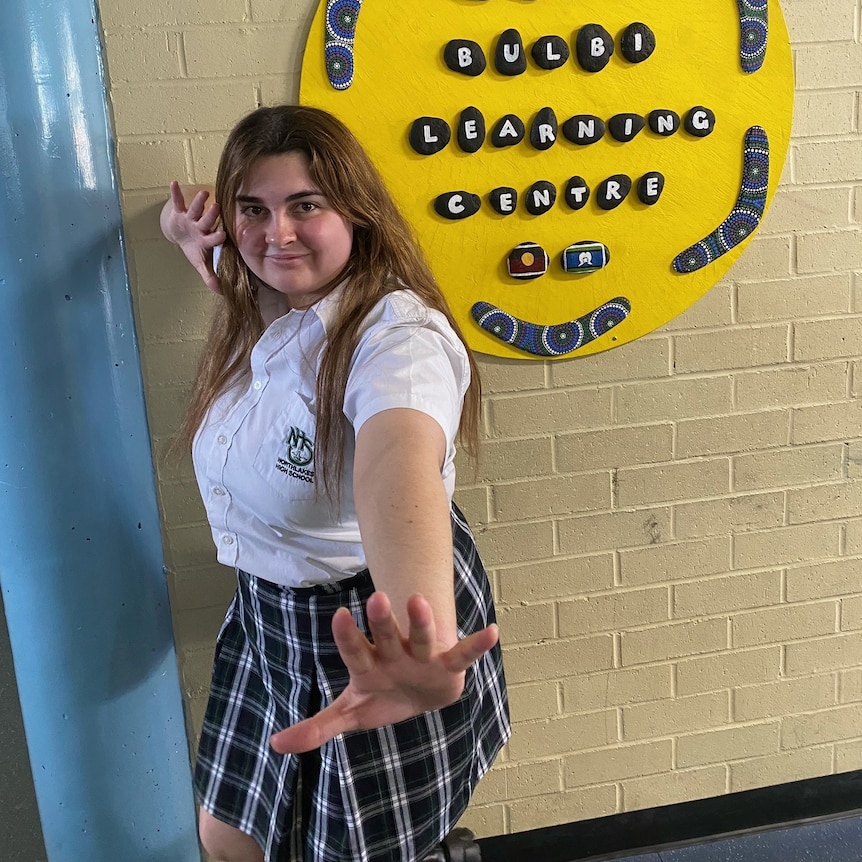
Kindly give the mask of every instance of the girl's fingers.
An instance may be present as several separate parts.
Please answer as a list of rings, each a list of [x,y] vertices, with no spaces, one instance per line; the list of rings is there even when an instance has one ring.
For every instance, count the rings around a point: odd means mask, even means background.
[[[450,672],[459,673],[466,671],[473,663],[495,646],[499,638],[497,625],[493,624],[461,640],[443,656],[444,664]]]
[[[187,214],[189,218],[195,221],[199,220],[204,212],[205,203],[209,196],[208,191],[202,190],[195,194],[188,208]]]
[[[407,609],[410,622],[409,641],[411,654],[417,661],[424,662],[430,661],[433,655],[436,644],[436,627],[432,610],[428,602],[421,595],[415,595],[408,600]]]
[[[370,672],[374,666],[374,659],[371,645],[359,629],[349,611],[343,607],[338,609],[332,619],[332,631],[335,642],[344,663],[351,675],[359,675]]]
[[[170,183],[170,195],[172,204],[174,209],[180,212],[185,212],[185,201],[178,181],[175,180]]]
[[[213,203],[204,211],[199,220],[199,227],[204,231],[208,233],[211,232],[217,223],[220,215],[219,207],[217,203]]]
[[[391,607],[388,597],[383,592],[375,592],[369,599],[366,606],[369,628],[374,645],[381,660],[386,661],[396,661],[404,655],[404,646],[402,642],[401,633]]]

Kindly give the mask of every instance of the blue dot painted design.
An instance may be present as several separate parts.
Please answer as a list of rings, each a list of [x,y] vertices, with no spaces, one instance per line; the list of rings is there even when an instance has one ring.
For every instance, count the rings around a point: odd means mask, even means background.
[[[480,327],[494,337],[532,355],[550,357],[566,355],[604,335],[628,317],[631,311],[631,303],[624,297],[617,297],[576,320],[568,321],[559,324],[541,325],[518,318],[487,302],[476,302],[471,309],[471,315]]]
[[[743,71],[748,74],[756,73],[762,66],[765,59],[768,41],[768,0],[737,0],[740,22],[740,58]]]
[[[328,0],[326,10],[324,56],[327,74],[331,86],[337,90],[346,90],[352,85],[354,76],[354,42],[362,0]]]
[[[743,150],[743,177],[737,202],[728,216],[712,233],[677,255],[672,264],[674,270],[684,274],[694,272],[706,266],[748,238],[758,227],[765,211],[769,179],[769,144],[767,135],[763,127],[753,126],[746,133]]]

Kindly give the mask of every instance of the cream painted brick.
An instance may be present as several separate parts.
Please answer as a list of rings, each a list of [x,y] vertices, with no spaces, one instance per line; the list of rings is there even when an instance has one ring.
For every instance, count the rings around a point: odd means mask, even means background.
[[[596,556],[553,560],[538,562],[525,566],[505,569],[499,573],[500,597],[504,603],[514,604],[520,601],[534,602],[549,598],[566,597],[581,593],[608,590],[613,586],[613,559],[611,555]]]
[[[546,797],[536,797],[521,801],[513,801],[509,805],[511,831],[517,832],[546,827],[605,816],[616,813],[616,790],[613,785],[582,790],[568,791]]]
[[[542,390],[546,389],[545,374],[545,362],[536,361],[513,362],[509,359],[478,354],[477,359],[485,395],[510,392],[517,392],[521,393],[536,390]]]
[[[738,721],[749,721],[815,711],[834,706],[836,702],[835,691],[835,678],[832,674],[775,681],[760,685],[745,686],[735,689],[733,705],[734,718]]]
[[[115,130],[118,136],[146,136],[209,132],[231,128],[242,116],[256,107],[256,97],[253,85],[249,82],[198,81],[174,83],[170,86],[137,86],[113,89]],[[162,176],[160,185],[165,186],[172,175]]]
[[[535,642],[547,638],[552,638],[556,636],[555,610],[553,604],[517,606],[497,606],[497,620],[500,630],[501,642],[505,645]]]
[[[464,514],[470,527],[475,530],[490,522],[490,515],[488,497],[488,490],[485,486],[470,488],[457,487],[455,494],[455,501]]]
[[[784,524],[784,495],[780,492],[768,494],[743,495],[724,499],[680,504],[675,507],[675,533],[677,538],[682,540],[778,527]]]
[[[833,402],[845,398],[847,389],[848,371],[846,363],[830,363],[745,373],[736,375],[736,405],[739,410],[750,410],[782,406],[788,407],[801,405]],[[780,416],[785,417],[784,437],[775,441],[774,446],[787,442],[787,412],[781,411]]]
[[[256,76],[282,72],[286,66],[298,72],[306,35],[300,28],[287,26],[287,22],[280,22],[276,24],[245,27],[210,27],[187,30],[184,35],[185,56],[189,77],[203,79]]]
[[[734,568],[753,568],[803,562],[810,560],[831,558],[838,555],[839,528],[834,524],[807,524],[753,533],[744,533],[736,536],[734,542]]]
[[[674,339],[675,350],[674,367],[677,374],[774,365],[785,362],[788,357],[788,331],[786,325],[764,326],[752,328],[725,328],[716,332],[706,332],[689,335],[677,335]]]
[[[134,266],[137,297],[144,297],[138,301],[159,302],[169,309],[177,297],[187,302],[192,301],[197,302],[200,314],[209,317],[215,307],[214,295],[206,289],[195,271],[189,265],[179,248],[162,239],[154,242],[137,242],[132,251],[131,262]]]
[[[210,323],[206,300],[199,291],[179,291],[173,294],[138,293],[136,307],[139,323],[139,334],[146,341],[199,341],[205,339],[209,329]]]
[[[856,741],[847,743],[839,743],[834,746],[835,750],[836,773],[854,771],[862,768],[862,741]]]
[[[826,446],[805,446],[752,454],[738,455],[733,458],[733,490],[746,491],[786,487],[803,484],[840,479],[843,472],[843,447],[840,443]]]
[[[856,441],[852,441],[844,444],[847,452],[847,478],[851,479],[858,479],[862,478],[862,442]]]
[[[647,775],[669,772],[673,767],[673,743],[670,739],[654,742],[640,743],[596,751],[576,754],[563,758],[563,771],[566,787],[571,788],[596,784],[602,784]]]
[[[858,520],[853,520],[846,523],[845,542],[846,543],[845,552],[848,556],[862,555],[862,521]]]
[[[841,631],[849,631],[862,629],[862,596],[846,597],[841,600]]]
[[[568,678],[562,681],[563,707],[565,713],[603,709],[611,707],[670,698],[672,694],[672,669],[670,665],[658,665],[624,669],[615,669],[605,672]]]
[[[726,769],[722,766],[712,766],[680,772],[676,771],[663,775],[623,781],[624,811],[631,811],[719,796],[726,791]]]
[[[563,789],[562,764],[559,759],[514,765],[494,770],[480,782],[472,799],[477,804],[482,804],[556,793]]]
[[[736,414],[705,419],[686,420],[678,422],[677,443],[677,457],[682,458],[729,453],[775,447],[786,444],[789,435],[790,413],[786,410],[771,410],[760,412]],[[750,405],[757,408],[761,405]]]
[[[814,321],[799,321],[795,323],[794,358],[799,361],[825,360],[841,358],[856,358],[859,353],[862,334],[862,317],[846,317]],[[862,231],[858,239],[862,244]]]
[[[767,682],[778,679],[781,671],[781,651],[779,646],[749,650],[741,650],[679,662],[676,669],[677,691],[680,696],[710,692],[715,692],[743,685]]]
[[[862,512],[862,480],[850,480],[839,483],[788,491],[788,515],[791,523],[802,523],[818,520],[858,517]]]
[[[756,323],[785,319],[797,321],[801,319],[846,313],[850,307],[851,289],[851,277],[846,273],[830,275],[798,276],[792,279],[739,285],[737,293],[737,315],[740,323]],[[795,345],[795,360],[800,359],[799,345]]]
[[[204,568],[177,572],[174,578],[173,598],[179,608],[189,609],[215,607],[221,606],[226,611],[236,590],[236,579],[234,571],[215,562]],[[211,559],[215,561],[215,547],[212,548]]]
[[[812,407],[800,407],[793,411],[792,443],[806,443],[862,437],[862,401],[855,401]]]
[[[788,644],[785,650],[785,665],[787,674],[791,676],[805,675],[837,669],[859,666],[862,655],[862,633],[852,633],[833,636],[810,641]]]
[[[851,133],[854,127],[855,103],[853,91],[812,92],[796,91],[793,122],[793,138],[845,135]]]
[[[577,598],[572,601],[558,603],[559,633],[562,638],[598,632],[618,632],[633,626],[641,626],[668,620],[668,587],[657,588]]]
[[[516,725],[509,743],[509,753],[514,762],[560,755],[604,746],[617,742],[619,736],[616,710],[605,710],[599,712],[552,718],[547,720]]]
[[[122,3],[116,2],[102,2],[99,7],[101,23],[105,30],[109,31],[120,27],[139,27],[166,26],[188,24],[208,24],[214,22],[242,22],[245,17],[245,0],[214,0],[205,4],[189,3],[178,3],[174,0],[142,0],[133,4]]]
[[[629,512],[613,512],[569,519],[559,521],[559,540],[561,553],[572,553],[625,548],[656,544],[667,540],[670,535],[671,514],[669,508],[653,508]]]
[[[211,565],[216,556],[216,551],[209,526],[205,523],[197,525],[167,527],[167,545],[172,557],[173,569]]]
[[[816,565],[788,569],[786,575],[786,584],[787,600],[792,602],[858,593],[862,590],[862,558],[852,558],[828,562],[823,562]]]
[[[739,792],[755,788],[783,784],[810,778],[818,778],[832,773],[832,755],[831,746],[811,750],[789,753],[783,753],[732,764],[730,768],[730,776],[731,792]]]
[[[470,806],[458,822],[458,827],[469,828],[478,838],[500,835],[506,831],[506,807],[503,803],[487,806]]]
[[[751,613],[739,613],[733,616],[731,622],[733,648],[775,643],[782,643],[830,634],[836,632],[838,608],[836,601],[828,601],[807,605],[796,605],[766,609],[760,609]]]
[[[177,609],[174,613],[174,633],[178,642],[183,645],[183,650],[210,647],[214,644],[225,615],[225,608],[221,605],[213,607],[196,609]]]
[[[585,473],[569,476],[544,478],[495,486],[492,491],[496,521],[512,521],[570,514],[574,512],[608,509],[611,505],[611,476],[609,471],[599,473]]]
[[[159,188],[165,187],[170,178],[182,178],[186,176],[185,150],[182,141],[174,140],[157,141],[117,142],[117,151],[120,176],[124,190]]]
[[[676,623],[640,630],[624,632],[621,637],[621,665],[628,666],[687,657],[703,653],[716,652],[728,648],[726,622],[722,619],[712,619]]]
[[[208,696],[204,696],[197,698],[186,698],[185,703],[187,718],[187,726],[191,729],[192,737],[189,741],[191,748],[196,749],[202,727],[205,714],[208,703]]]
[[[490,399],[490,409],[492,436],[499,438],[529,436],[559,432],[568,432],[581,428],[588,429],[596,426],[609,424],[611,417],[611,390],[584,392],[559,391],[516,397],[494,397]]]
[[[184,387],[190,387],[194,379],[199,358],[203,350],[204,341],[164,342],[147,341],[141,345],[141,355],[146,381],[151,385],[157,384]]]
[[[690,767],[723,763],[737,760],[748,759],[779,752],[780,726],[778,722],[764,724],[734,727],[702,733],[682,736],[677,740],[677,766],[682,769]]]
[[[634,465],[673,460],[673,426],[667,423],[652,425],[604,429],[557,436],[554,442],[557,468],[561,472],[572,472],[581,470]]]
[[[792,247],[790,238],[786,236],[756,236],[748,253],[742,256],[731,268],[728,277],[734,280],[773,279],[792,274]]]
[[[622,468],[617,471],[617,504],[624,508],[652,503],[722,495],[730,491],[730,461],[726,457],[656,466]]]
[[[491,482],[547,475],[551,473],[553,460],[552,449],[553,444],[550,438],[495,441],[484,441],[481,446],[475,472],[466,457],[460,454],[456,461],[456,467],[460,480],[472,482]]]
[[[508,693],[512,722],[521,722],[552,717],[559,712],[559,687],[557,681],[551,680],[538,683],[530,683],[519,685],[508,685]]]
[[[800,184],[813,183],[835,183],[843,181],[848,177],[862,176],[862,154],[857,141],[838,141],[798,142],[794,149],[795,181]],[[817,271],[808,267],[813,263],[814,251],[812,247],[806,254],[800,251],[801,259],[808,265],[800,267],[800,272]],[[828,264],[837,260],[830,251],[827,257],[820,261],[820,272],[829,269]],[[836,252],[849,249],[852,238],[842,236],[842,242],[834,247]],[[808,237],[799,236],[799,241]]]
[[[796,46],[794,53],[795,57],[796,86],[798,90],[821,89],[838,90],[862,86],[862,45],[850,41],[821,45],[817,44]],[[844,176],[859,176],[858,173],[849,173]]]
[[[572,361],[558,361],[549,363],[552,387],[586,386],[598,383],[666,377],[670,374],[670,343],[668,339],[653,336],[638,339],[609,351],[582,357]]]
[[[295,3],[290,0],[249,0],[249,4],[252,20],[257,21],[273,21],[282,22],[286,20],[306,23],[310,23],[316,10],[315,4],[309,2]]]
[[[120,83],[134,83],[179,78],[181,73],[178,37],[176,32],[161,30],[144,30],[137,29],[105,33],[105,48],[108,59],[108,73],[113,87]]]
[[[550,557],[553,553],[553,533],[552,524],[548,521],[534,523],[509,524],[498,526],[480,527],[473,532],[486,567],[492,568],[501,564],[513,564],[530,560],[540,557]]]
[[[224,129],[216,132],[188,137],[188,142],[192,156],[193,175],[192,179],[200,183],[207,183],[214,185],[220,158],[228,132]]]
[[[148,390],[146,399],[148,423],[151,433],[155,435],[173,435],[179,427],[187,409],[190,394],[188,389],[184,387],[152,387]]]
[[[159,221],[160,211],[167,198],[167,189],[151,192],[137,192],[133,191],[122,194],[121,200],[123,215],[123,224],[129,248],[134,248],[138,243],[150,240],[162,239]]]
[[[838,702],[842,704],[847,704],[862,701],[862,668],[854,668],[849,670],[839,672],[839,693]]]
[[[849,190],[844,187],[830,188],[779,189],[760,229],[764,233],[785,233],[791,231],[823,230],[849,227]],[[785,283],[785,289],[792,289],[793,282]]]
[[[637,704],[622,707],[622,739],[629,740],[662,737],[726,725],[730,719],[729,698],[727,692],[713,692],[648,703]]]
[[[728,538],[713,538],[709,539],[681,542],[669,545],[654,545],[647,548],[620,552],[620,572],[622,584],[632,586],[698,577],[725,572],[730,566],[730,547]]]
[[[295,104],[299,102],[299,79],[301,72],[301,56],[290,58],[289,65],[281,67],[278,74],[269,75],[261,78],[260,82],[261,104],[268,106],[287,104]],[[413,203],[413,198],[407,198],[404,202],[405,207],[411,207]]]
[[[802,274],[852,269],[862,269],[862,230],[850,230],[834,231],[804,234],[797,237],[797,270]],[[839,327],[838,332],[833,334],[833,339],[840,340],[842,334]],[[856,150],[862,149],[857,142]],[[859,166],[862,171],[862,157]],[[831,357],[827,352],[825,359]]]
[[[693,330],[728,325],[732,323],[731,283],[727,281],[721,281],[682,313],[659,329],[658,333],[670,333],[682,330]]]
[[[599,670],[606,670],[613,667],[613,638],[609,634],[591,637],[563,640],[546,640],[527,646],[513,646],[506,650],[505,664],[507,680],[514,684],[556,679]]]
[[[724,414],[731,410],[731,379],[727,377],[704,378],[661,381],[620,386],[617,395],[617,419],[618,423],[649,422]]]
[[[782,719],[782,749],[806,748],[825,743],[862,737],[862,704],[847,705],[801,715],[792,715]]]
[[[162,482],[160,498],[163,516],[166,523],[177,525],[183,525],[198,524],[206,520],[206,516],[197,483],[191,479],[186,481]]]
[[[807,42],[848,41],[853,39],[855,30],[855,19],[853,6],[848,4],[845,0],[824,0],[817,8],[808,3],[783,3],[783,10],[791,40],[795,45]]]
[[[183,652],[180,663],[181,680],[184,693],[190,699],[207,697],[209,693],[215,644],[213,643],[210,647],[187,650]]]
[[[675,618],[703,617],[721,614],[736,610],[770,606],[779,602],[781,594],[781,574],[775,570],[757,573],[716,578],[700,578],[690,583],[674,585],[673,614]]]

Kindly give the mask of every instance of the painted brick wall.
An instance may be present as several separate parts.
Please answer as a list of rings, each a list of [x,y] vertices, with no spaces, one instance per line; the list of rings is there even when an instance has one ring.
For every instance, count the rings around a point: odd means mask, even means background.
[[[701,302],[659,332],[600,356],[546,364],[480,358],[486,390],[483,457],[477,472],[461,464],[459,495],[492,571],[507,659],[515,732],[506,752],[479,790],[465,821],[482,835],[498,834],[862,768],[862,278],[862,180],[860,0],[781,0],[794,44],[798,93],[790,157],[773,208],[748,253]],[[217,566],[188,461],[173,464],[164,457],[184,405],[213,301],[158,233],[157,216],[169,179],[211,182],[225,130],[256,104],[295,100],[301,51],[314,0],[144,0],[138,4],[100,0],[128,241],[176,622],[192,733],[199,725],[208,679],[212,642],[231,589],[231,575]]]

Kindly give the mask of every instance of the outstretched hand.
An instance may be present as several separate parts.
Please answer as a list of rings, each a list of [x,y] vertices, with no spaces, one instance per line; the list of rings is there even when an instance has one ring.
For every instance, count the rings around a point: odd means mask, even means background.
[[[454,703],[462,693],[466,669],[495,645],[498,639],[497,627],[492,625],[459,641],[449,649],[444,649],[437,643],[435,622],[431,606],[422,596],[414,595],[407,603],[409,631],[406,637],[402,634],[387,596],[377,591],[368,599],[366,611],[373,644],[361,633],[348,609],[340,608],[332,619],[332,631],[341,656],[350,674],[348,686],[330,705],[311,717],[275,734],[271,739],[272,747],[279,753],[299,753],[318,748],[337,735],[345,732],[385,726]]]
[[[197,270],[207,287],[216,293],[221,293],[221,288],[213,267],[213,249],[225,241],[226,235],[223,230],[217,229],[220,213],[218,204],[205,205],[210,194],[204,189],[196,193],[187,208],[186,203],[178,182],[174,181],[170,185],[170,198],[163,207],[160,217],[160,226],[166,238],[179,246],[189,261]]]

